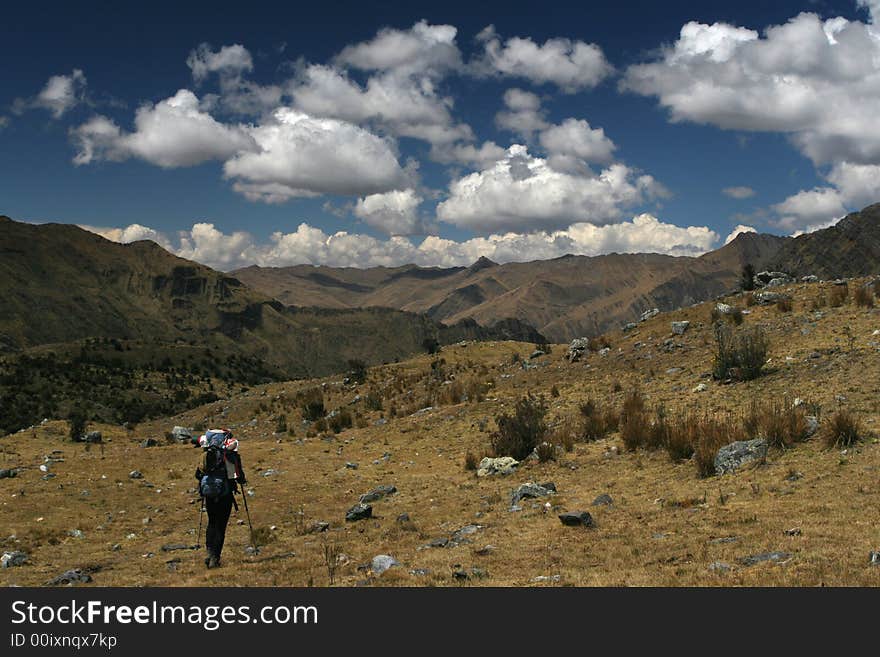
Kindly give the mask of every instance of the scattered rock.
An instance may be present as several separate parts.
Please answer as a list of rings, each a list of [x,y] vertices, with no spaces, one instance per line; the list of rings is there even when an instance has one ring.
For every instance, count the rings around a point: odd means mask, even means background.
[[[476,533],[482,529],[483,525],[471,524],[463,527],[453,532],[451,542],[457,545],[462,543],[466,543],[470,541],[466,537]]]
[[[331,525],[328,522],[318,521],[313,523],[308,530],[308,533],[321,533],[327,531]]]
[[[622,329],[623,332],[626,333],[633,330],[637,328],[638,324],[631,322],[625,324]]]
[[[746,441],[737,441],[725,446],[718,450],[714,462],[716,474],[721,475],[734,472],[745,465],[750,463],[763,461],[766,457],[768,449],[767,441],[763,439],[754,439]]]
[[[349,469],[354,470],[358,469],[358,464],[353,462],[346,462],[345,464],[345,468]]]
[[[82,569],[77,568],[65,571],[65,572],[46,583],[47,586],[56,586],[68,584],[83,583],[88,583],[92,581],[92,577]]]
[[[72,529],[67,532],[68,535],[74,538],[75,538],[79,539],[84,537],[85,535],[83,531],[79,529]]]
[[[129,477],[132,479],[142,479],[143,477],[142,473],[138,470],[134,470],[129,473]]]
[[[818,431],[819,427],[819,422],[818,417],[814,416],[805,416],[806,428],[806,435],[809,437],[814,435]]]
[[[657,308],[653,308],[642,313],[639,319],[639,322],[644,322],[659,314],[660,310]]]
[[[540,462],[539,449],[547,450],[552,448],[553,455],[556,460],[560,460],[564,456],[565,452],[564,448],[559,445],[553,445],[545,441],[538,446],[536,446],[526,459],[535,462]]]
[[[102,443],[102,435],[100,431],[91,431],[86,433],[83,440],[87,443],[94,444],[98,444]]]
[[[431,573],[430,569],[424,568],[417,568],[409,570],[409,574],[415,576],[426,576]]]
[[[791,528],[784,531],[785,535],[794,537],[795,536],[801,536],[803,532],[802,532],[801,528]]]
[[[17,474],[17,469],[0,469],[0,479],[9,478],[14,478]]]
[[[20,566],[27,561],[27,554],[21,551],[13,551],[9,552],[4,552],[0,560],[0,567],[5,568]]]
[[[498,457],[496,458],[484,457],[481,461],[478,467],[477,476],[482,477],[499,474],[504,475],[512,474],[520,463],[511,457]]]
[[[601,494],[594,499],[591,506],[613,506],[614,503],[612,497],[608,494]]]
[[[193,437],[193,429],[180,426],[174,426],[171,432],[172,439],[182,443],[190,443]]]
[[[819,281],[819,280],[818,276],[814,275],[806,275],[801,278],[802,283],[803,282],[808,283],[814,283]]]
[[[404,513],[399,514],[396,519],[397,524],[405,524],[411,522],[411,521],[410,517],[408,513],[404,512]]]
[[[533,351],[531,355],[529,356],[530,360],[533,359],[539,358],[547,354],[542,350],[538,349],[538,350]]]
[[[699,393],[704,392],[708,390],[708,385],[704,383],[700,383],[692,389],[692,392],[697,393]]]
[[[450,539],[446,537],[440,537],[430,541],[426,545],[430,548],[444,548],[450,545]]]
[[[474,550],[474,554],[478,556],[486,556],[492,553],[496,549],[495,546],[490,544],[478,549]]]
[[[686,332],[689,327],[690,323],[689,321],[673,321],[671,323],[672,333],[676,335],[682,335]]]
[[[869,554],[869,565],[876,566],[880,565],[880,551],[871,551]]]
[[[578,511],[576,512],[569,512],[561,514],[558,516],[563,525],[568,526],[575,526],[591,528],[596,526],[590,513],[585,511]]]
[[[761,291],[754,293],[753,297],[759,305],[771,305],[783,300],[791,301],[791,297],[788,295],[780,292],[764,291]]]
[[[561,576],[557,574],[558,575],[542,576],[538,576],[534,577],[531,581],[534,583],[555,583],[561,581]]]
[[[719,573],[724,573],[730,571],[731,567],[730,565],[724,562],[719,561],[715,561],[708,566],[708,570],[712,572]]]
[[[381,485],[366,493],[361,495],[359,500],[361,504],[366,504],[380,500],[387,496],[391,495],[397,492],[396,486],[390,485]]]
[[[366,519],[372,517],[372,507],[368,504],[358,503],[349,509],[346,513],[345,520],[351,522]]]
[[[273,469],[270,468],[263,472],[261,476],[267,477],[276,476],[280,474],[277,470]]]
[[[544,497],[557,493],[556,485],[552,482],[539,484],[532,482],[527,482],[517,487],[513,492],[511,496],[511,507],[517,505],[520,500],[527,498],[537,498]]]
[[[193,545],[178,543],[174,544],[167,544],[162,546],[161,549],[164,552],[168,552],[182,550],[196,550],[200,549],[201,545]]]
[[[391,556],[387,555],[376,555],[371,562],[371,569],[374,575],[381,575],[386,571],[393,567],[400,565],[398,561]]]
[[[151,438],[148,438],[141,442],[140,446],[143,448],[149,448],[154,447],[158,445],[158,443],[155,439]]]
[[[571,363],[580,361],[583,356],[588,352],[589,342],[587,338],[575,338],[570,344],[565,357]]]
[[[717,314],[726,315],[732,314],[735,312],[735,308],[731,305],[724,303],[720,302],[715,305],[715,310]]]
[[[762,553],[754,555],[750,555],[739,559],[739,563],[745,566],[752,566],[764,562],[783,563],[788,561],[792,555],[786,552],[774,551],[775,552]]]

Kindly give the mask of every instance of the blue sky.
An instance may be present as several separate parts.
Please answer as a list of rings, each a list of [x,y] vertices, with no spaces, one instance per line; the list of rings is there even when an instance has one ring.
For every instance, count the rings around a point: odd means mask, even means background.
[[[620,2],[609,3],[328,3],[315,9],[283,3],[152,3],[149,8],[123,3],[19,3],[5,11],[0,100],[0,212],[21,220],[78,223],[119,241],[149,238],[182,255],[226,270],[249,264],[462,265],[484,255],[502,262],[626,250],[694,254],[719,246],[735,230],[755,229],[783,234],[815,229],[880,198],[880,131],[873,121],[880,106],[880,31],[872,22],[872,0],[833,2]]]

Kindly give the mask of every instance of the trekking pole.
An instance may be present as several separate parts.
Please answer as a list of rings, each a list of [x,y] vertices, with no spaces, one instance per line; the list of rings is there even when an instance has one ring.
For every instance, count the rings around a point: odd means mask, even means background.
[[[243,499],[247,517],[250,530],[251,544],[255,554],[259,551],[254,537],[254,532],[247,502],[247,493],[242,485],[242,497]]]
[[[200,496],[199,501],[200,506],[199,519],[199,523],[197,537],[197,545],[200,549],[201,545],[201,532],[202,522],[204,510],[204,498]]]

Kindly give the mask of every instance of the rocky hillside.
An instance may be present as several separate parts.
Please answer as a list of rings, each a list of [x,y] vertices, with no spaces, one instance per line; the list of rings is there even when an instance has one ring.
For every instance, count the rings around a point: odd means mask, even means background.
[[[451,324],[467,317],[487,326],[502,318],[513,317],[534,327],[551,340],[562,341],[585,335],[594,335],[636,319],[642,312],[655,307],[668,310],[711,298],[735,288],[743,265],[750,261],[758,270],[767,266],[786,239],[768,235],[743,234],[726,246],[698,258],[643,254],[613,254],[594,257],[568,256],[552,260],[499,265],[484,258],[467,268],[422,268],[414,266],[365,269],[317,267],[306,265],[284,268],[249,267],[233,273],[246,284],[289,305],[324,305],[337,308],[380,306],[427,314],[437,321]]]
[[[880,585],[880,543],[873,519],[880,504],[877,388],[880,384],[880,325],[873,295],[856,294],[867,280],[849,281],[847,296],[833,283],[790,283],[756,294],[731,297],[648,318],[627,332],[611,331],[570,359],[568,345],[554,345],[549,355],[517,342],[467,342],[444,347],[440,353],[372,368],[362,384],[336,377],[261,385],[137,427],[92,423],[87,429],[102,431],[102,444],[70,443],[65,422],[48,421],[0,440],[0,490],[6,497],[0,548],[9,567],[0,570],[0,585],[150,586],[235,585],[282,586],[875,586]],[[243,506],[230,523],[221,569],[205,571],[198,533],[199,508],[192,471],[197,454],[190,446],[165,439],[175,425],[200,429],[219,423],[237,433],[250,482],[246,492],[260,550],[254,555]],[[487,462],[501,424],[530,393],[545,404],[542,457]],[[760,375],[751,380],[715,379],[715,318],[740,335],[760,332],[768,341]],[[839,444],[841,411],[856,427],[851,444]],[[748,445],[727,446],[735,439],[749,439]]]
[[[445,344],[462,340],[505,339],[543,341],[541,334],[513,319],[483,326],[469,320],[443,325],[422,314],[387,308],[348,309],[292,308],[246,286],[236,278],[177,257],[148,241],[120,245],[72,225],[31,225],[0,217],[0,396],[0,429],[66,413],[75,401],[95,401],[97,417],[117,419],[121,404],[138,420],[146,408],[179,393],[179,407],[220,385],[320,376],[345,370],[350,359],[372,364],[392,362],[422,351],[426,338]],[[129,399],[132,372],[143,377],[142,392]],[[167,381],[183,386],[169,391]]]
[[[864,276],[880,273],[880,204],[874,204],[860,211],[848,215],[831,227],[800,236],[785,243],[773,260],[775,269],[802,276],[812,274],[824,279],[833,279],[839,277]]]

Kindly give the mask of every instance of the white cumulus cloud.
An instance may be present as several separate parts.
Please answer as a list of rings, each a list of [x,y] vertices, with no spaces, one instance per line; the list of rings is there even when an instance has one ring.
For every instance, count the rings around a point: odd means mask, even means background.
[[[418,209],[423,200],[413,189],[407,189],[369,195],[358,200],[353,213],[367,224],[389,235],[409,235],[424,232],[425,227],[418,215]]]
[[[737,200],[744,200],[755,196],[755,190],[747,186],[734,186],[725,188],[721,191],[724,195]]]
[[[733,229],[729,235],[725,238],[724,243],[725,245],[731,242],[739,235],[745,233],[756,233],[757,231],[754,227],[746,225],[740,224]]]
[[[13,103],[12,110],[19,114],[30,108],[37,108],[44,109],[50,112],[53,118],[59,119],[67,112],[85,100],[87,81],[83,71],[75,68],[69,75],[52,75],[38,94],[32,98],[17,98]]]

